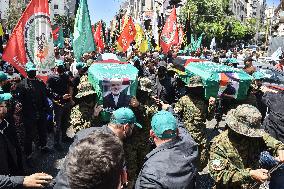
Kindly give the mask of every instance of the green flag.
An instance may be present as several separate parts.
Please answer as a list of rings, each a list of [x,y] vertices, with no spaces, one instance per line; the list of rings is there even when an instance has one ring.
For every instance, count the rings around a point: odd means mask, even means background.
[[[87,2],[87,0],[80,0],[80,4],[77,13],[75,21],[74,31],[73,46],[74,54],[77,61],[81,61],[81,56],[85,53],[95,51],[96,47],[95,46],[92,30],[90,18]]]

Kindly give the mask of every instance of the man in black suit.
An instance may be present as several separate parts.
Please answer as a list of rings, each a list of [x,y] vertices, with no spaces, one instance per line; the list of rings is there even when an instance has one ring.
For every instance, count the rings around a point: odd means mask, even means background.
[[[110,80],[111,86],[111,93],[104,97],[103,102],[104,108],[117,109],[123,107],[127,107],[129,106],[131,97],[130,96],[123,93],[122,92],[121,90],[122,86],[122,80],[120,79],[112,79]]]

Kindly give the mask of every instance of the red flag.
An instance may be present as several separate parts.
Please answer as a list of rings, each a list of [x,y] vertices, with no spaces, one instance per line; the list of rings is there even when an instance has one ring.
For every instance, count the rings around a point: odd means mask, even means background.
[[[163,30],[160,39],[160,43],[164,53],[167,53],[170,49],[172,45],[177,44],[178,44],[179,37],[178,33],[177,18],[176,11],[175,7],[172,11],[171,15],[168,18],[163,28]]]
[[[119,38],[118,39],[118,43],[122,48],[124,52],[126,52],[130,45],[130,44],[134,39],[136,35],[136,31],[135,26],[133,22],[131,16],[128,20],[128,21],[125,27],[124,27],[122,32]]]
[[[10,39],[9,40],[3,55],[3,59],[13,65],[22,75],[26,76],[25,68],[25,64],[29,61],[35,64],[38,70],[38,76],[45,80],[46,80],[48,75],[52,73],[50,68],[54,67],[54,48],[52,36],[52,31],[50,19],[49,8],[48,0],[31,0],[31,1],[22,15],[19,21],[14,29]]]
[[[59,37],[59,35],[60,27],[55,28],[52,32],[54,42],[55,41],[57,41]]]
[[[94,34],[94,39],[96,44],[98,48],[98,51],[101,53],[104,49],[103,33],[102,28],[102,24],[100,21],[97,26],[96,30]]]

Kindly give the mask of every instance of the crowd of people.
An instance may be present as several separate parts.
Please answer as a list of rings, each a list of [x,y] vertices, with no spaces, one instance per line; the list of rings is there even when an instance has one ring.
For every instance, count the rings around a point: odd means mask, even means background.
[[[100,55],[98,52],[85,53],[79,62],[75,61],[70,44],[66,43],[64,49],[55,48],[55,67],[45,83],[37,78],[37,67],[30,61],[25,66],[27,77],[22,76],[7,62],[1,61],[0,84],[0,188],[41,188],[48,186],[56,189],[123,188],[195,188],[198,173],[208,166],[209,173],[215,181],[214,187],[236,189],[253,187],[270,180],[270,188],[283,188],[284,164],[284,91],[271,89],[262,85],[263,76],[256,72],[253,62],[259,58],[260,54],[255,52],[229,51],[212,52],[208,51],[191,53],[191,56],[209,60],[218,64],[224,64],[237,68],[238,60],[242,60],[244,64],[243,70],[254,78],[247,96],[249,100],[235,103],[229,88],[220,96],[224,101],[221,106],[225,119],[225,127],[218,130],[220,134],[211,140],[209,136],[206,121],[215,118],[218,107],[217,99],[212,97],[207,100],[203,97],[205,92],[201,77],[197,76],[191,77],[189,84],[185,84],[178,76],[179,70],[173,66],[175,58],[189,54],[175,49],[166,54],[156,51],[142,54],[134,49],[129,54],[116,52],[107,47],[104,52],[111,52],[124,58],[138,69],[138,78],[139,84],[136,97],[119,93],[123,81],[118,78],[110,81],[110,94],[104,97],[102,104],[98,103],[96,91],[88,79],[88,69]],[[48,133],[53,136],[53,146],[56,151],[63,151],[62,142],[71,146],[55,179],[48,173],[36,173],[25,177],[25,167],[34,167],[34,150],[44,154],[52,153],[52,149],[47,145]],[[284,58],[275,67],[283,72]],[[102,118],[105,110],[111,114],[108,120]],[[276,171],[270,172],[277,165]]]

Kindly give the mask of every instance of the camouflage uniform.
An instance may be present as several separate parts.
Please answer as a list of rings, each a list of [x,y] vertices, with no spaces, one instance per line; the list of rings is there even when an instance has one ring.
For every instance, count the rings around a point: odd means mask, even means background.
[[[95,95],[95,92],[92,87],[92,85],[88,82],[88,78],[86,75],[82,76],[80,80],[80,84],[78,86],[78,93],[76,96],[77,99],[81,99],[81,100],[78,105],[77,105],[71,109],[70,120],[70,127],[68,128],[66,133],[68,137],[69,137],[73,138],[78,131],[94,126],[98,126],[99,119],[92,114],[94,113],[95,101],[95,96],[92,98],[94,98],[91,102],[87,103],[83,99],[91,95]]]
[[[83,129],[85,129],[96,125],[98,119],[93,116],[94,108],[95,105],[91,105],[83,103],[80,103],[71,109],[70,122],[70,127],[68,128],[67,133],[68,137],[69,137],[73,138],[77,132]]]
[[[197,97],[189,96],[188,95],[181,98],[180,98],[178,102],[175,104],[174,112],[178,114],[182,118],[185,128],[188,130],[195,142],[199,144],[200,162],[199,169],[202,170],[207,164],[209,154],[208,153],[209,141],[207,141],[206,130],[206,118],[210,119],[211,118],[212,118],[214,114],[214,108],[210,106],[208,107],[203,100]]]
[[[240,105],[236,110],[232,110],[227,114],[226,122],[229,127],[230,128],[213,139],[213,143],[210,150],[209,170],[216,183],[215,188],[246,189],[253,185],[254,181],[249,174],[250,170],[258,169],[259,167],[258,159],[261,152],[267,150],[274,155],[276,155],[278,150],[284,150],[284,144],[270,136],[270,135],[259,129],[261,118],[261,114],[255,107],[248,105]],[[236,117],[232,117],[233,114]],[[249,123],[249,126],[245,125]]]

